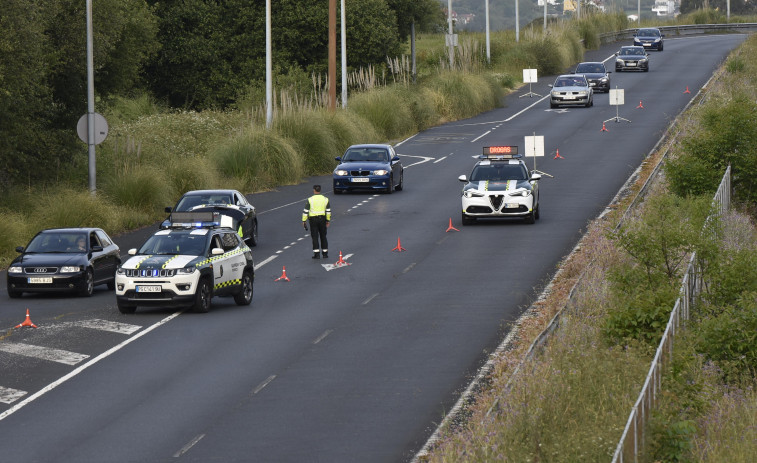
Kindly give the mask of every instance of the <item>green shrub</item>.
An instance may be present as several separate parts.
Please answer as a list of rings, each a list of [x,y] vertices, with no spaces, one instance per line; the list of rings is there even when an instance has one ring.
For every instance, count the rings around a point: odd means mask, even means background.
[[[718,364],[727,380],[736,381],[746,375],[754,375],[757,371],[757,290],[742,293],[733,305],[728,306],[716,315],[704,318],[700,323],[697,350]]]
[[[162,211],[164,206],[170,205],[166,203],[168,198],[175,198],[178,194],[166,180],[164,174],[151,166],[138,166],[121,175],[109,177],[104,186],[105,194],[114,204],[143,211]]]
[[[353,96],[349,103],[350,110],[371,123],[376,129],[381,137],[386,140],[390,140],[400,138],[417,130],[413,116],[407,101],[403,97],[403,93],[400,89],[393,87],[383,87],[367,92],[359,93]]]
[[[107,196],[94,195],[87,191],[78,191],[63,187],[56,191],[39,194],[39,204],[44,206],[37,207],[31,214],[30,222],[40,229],[59,227],[100,227],[112,234],[120,229],[117,211],[113,204],[109,202]],[[53,204],[57,207],[49,207]]]
[[[296,146],[298,154],[302,157],[305,175],[319,175],[330,171],[334,164],[334,153],[340,152],[326,119],[326,110],[309,110],[301,109],[297,111],[289,111],[285,112],[274,119],[273,128],[283,136],[291,140],[293,146]]]
[[[336,151],[330,156],[329,160],[334,167],[334,157],[341,155],[350,145],[361,143],[380,143],[384,141],[373,126],[369,122],[358,115],[350,111],[348,105],[348,109],[344,111],[340,110],[325,114],[325,121],[335,143]]]
[[[234,186],[229,185],[229,178],[222,178],[217,167],[212,159],[206,157],[194,156],[177,159],[172,159],[168,161],[163,170],[164,175],[176,197],[167,202],[166,205],[173,205],[174,201],[186,192],[192,190],[220,188],[237,188]]]
[[[625,343],[631,340],[638,340],[653,346],[657,345],[668,321],[678,295],[678,288],[661,279],[656,285],[649,283],[648,277],[640,267],[629,265],[621,265],[612,269],[608,276],[611,282],[612,301],[608,305],[604,329],[605,336],[613,343]]]
[[[291,142],[272,130],[253,127],[219,145],[209,153],[209,157],[216,163],[222,174],[240,179],[249,191],[260,191],[276,185],[298,183],[304,175],[303,159]]]
[[[32,230],[26,217],[19,213],[8,211],[2,211],[0,214],[0,249],[8,251],[7,255],[0,255],[0,267],[5,268],[14,256],[9,252],[19,246],[25,246],[31,237],[37,230]]]
[[[650,430],[653,436],[652,442],[650,446],[654,461],[675,462],[689,461],[689,455],[691,451],[693,438],[697,430],[694,420],[681,420],[669,422],[663,422],[653,419],[651,422]]]

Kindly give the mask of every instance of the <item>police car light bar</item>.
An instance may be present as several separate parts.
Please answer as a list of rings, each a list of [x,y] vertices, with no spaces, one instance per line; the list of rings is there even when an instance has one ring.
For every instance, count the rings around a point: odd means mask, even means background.
[[[512,159],[521,157],[522,155],[518,154],[518,146],[492,146],[488,147],[483,147],[483,155],[479,157],[485,159]]]
[[[170,216],[171,227],[192,228],[216,227],[220,225],[220,213],[210,211],[204,212],[190,212],[172,212]]]

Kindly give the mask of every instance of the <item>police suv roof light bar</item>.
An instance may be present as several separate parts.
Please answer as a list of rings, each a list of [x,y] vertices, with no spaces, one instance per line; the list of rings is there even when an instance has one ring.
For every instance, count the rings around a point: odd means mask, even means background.
[[[491,146],[489,147],[483,147],[483,154],[479,158],[483,159],[496,160],[517,159],[522,157],[522,155],[518,153],[518,146]]]
[[[190,212],[172,212],[170,216],[171,228],[203,228],[216,227],[220,226],[220,213],[209,211],[197,212],[188,211]]]

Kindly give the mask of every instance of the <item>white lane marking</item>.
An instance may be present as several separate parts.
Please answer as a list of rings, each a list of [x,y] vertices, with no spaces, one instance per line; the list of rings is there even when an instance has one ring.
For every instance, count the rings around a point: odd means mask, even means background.
[[[254,270],[256,270],[256,271],[261,267],[277,258],[278,256],[276,255],[274,255],[260,262],[254,266]]]
[[[491,130],[490,130],[486,132],[472,140],[471,139],[471,143],[475,142],[487,135],[491,133]]]
[[[508,122],[517,117],[520,115],[546,99],[550,97],[549,96],[548,94],[547,96],[543,97],[529,106],[520,111],[519,112],[504,120],[504,122]]]
[[[205,434],[200,434],[194,438],[186,445],[173,455],[174,458],[178,458],[180,457],[188,451],[195,445],[203,438],[205,437]]]
[[[138,339],[160,326],[168,322],[182,313],[183,309],[165,318],[110,349],[94,358],[88,362],[78,367],[71,372],[33,394],[24,400],[0,414],[0,422],[4,419],[51,390],[67,381],[101,360],[111,355],[132,342]]]
[[[405,169],[409,168],[413,166],[418,165],[434,160],[435,158],[432,157],[422,156],[413,155],[401,154],[398,153],[398,155],[406,157],[418,158],[422,159],[420,161],[409,164],[404,166]]]
[[[346,267],[351,264],[342,264],[338,265],[334,264],[321,264],[323,268],[327,271],[330,271],[339,268],[340,268]],[[342,259],[346,261],[348,259],[354,255],[352,254],[347,254],[342,257]]]
[[[38,346],[22,343],[8,343],[4,342],[0,344],[0,350],[9,353],[70,365],[74,365],[90,357],[89,355],[72,352],[64,350]]]
[[[436,163],[440,162],[447,158],[447,156],[446,156],[444,156],[440,158],[433,162]]]
[[[253,390],[253,395],[258,393],[274,380],[276,377],[276,375],[271,375],[264,381]]]
[[[130,335],[142,328],[142,326],[98,319],[87,320],[79,321],[70,323],[70,325],[111,332],[128,335]],[[64,323],[61,325],[67,325],[68,323]]]
[[[0,402],[3,403],[10,404],[27,394],[27,392],[11,388],[8,388],[0,386]]]
[[[395,145],[393,146],[399,146],[410,140],[418,135],[417,133],[407,138],[406,139],[401,141]]]
[[[313,341],[313,343],[314,345],[319,343],[320,342],[333,332],[333,330],[331,329],[326,330],[326,331]]]
[[[370,303],[372,300],[378,296],[379,296],[379,293],[376,293],[372,295],[364,301],[363,300],[362,305],[366,305]]]
[[[402,271],[402,274],[404,274],[410,271],[416,264],[417,263],[412,263]]]

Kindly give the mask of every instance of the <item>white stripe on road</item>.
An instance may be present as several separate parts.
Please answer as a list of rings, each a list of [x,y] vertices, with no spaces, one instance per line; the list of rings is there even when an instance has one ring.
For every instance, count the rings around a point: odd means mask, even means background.
[[[114,322],[98,319],[93,319],[89,320],[85,320],[70,323],[71,325],[76,326],[93,329],[112,332],[121,334],[130,335],[142,328],[141,326],[137,325]]]
[[[72,352],[64,350],[38,346],[21,343],[8,343],[4,342],[0,344],[0,351],[45,360],[52,361],[69,365],[74,365],[90,357],[89,355]]]
[[[12,403],[27,394],[27,392],[10,388],[7,388],[0,386],[0,403],[4,403],[8,404]]]

